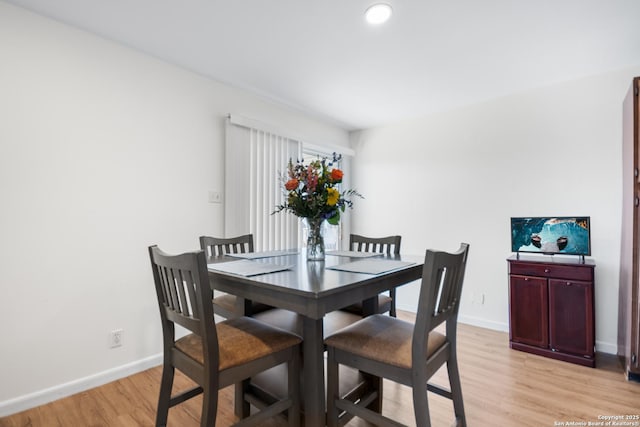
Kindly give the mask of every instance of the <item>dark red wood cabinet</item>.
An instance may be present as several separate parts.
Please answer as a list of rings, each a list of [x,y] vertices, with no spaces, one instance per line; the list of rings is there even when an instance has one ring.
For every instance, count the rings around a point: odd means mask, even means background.
[[[595,368],[594,279],[595,263],[591,260],[564,258],[557,260],[551,257],[526,257],[521,255],[509,257],[509,284],[510,344],[511,348]]]

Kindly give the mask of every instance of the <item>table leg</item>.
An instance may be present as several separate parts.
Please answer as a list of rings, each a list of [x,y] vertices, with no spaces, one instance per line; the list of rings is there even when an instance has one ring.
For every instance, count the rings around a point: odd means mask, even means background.
[[[376,297],[367,299],[363,301],[363,315],[364,317],[375,314],[378,314],[379,310],[379,303],[377,295]]]
[[[304,365],[303,372],[305,388],[304,393],[304,397],[305,427],[320,427],[326,425],[325,405],[324,366],[323,320],[303,317],[303,349]]]

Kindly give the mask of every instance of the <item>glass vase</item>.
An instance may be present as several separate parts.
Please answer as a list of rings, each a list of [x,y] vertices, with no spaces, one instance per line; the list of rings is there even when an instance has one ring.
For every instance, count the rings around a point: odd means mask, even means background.
[[[325,251],[324,240],[322,234],[322,225],[324,221],[322,218],[306,218],[307,228],[307,261],[323,261],[325,258]]]

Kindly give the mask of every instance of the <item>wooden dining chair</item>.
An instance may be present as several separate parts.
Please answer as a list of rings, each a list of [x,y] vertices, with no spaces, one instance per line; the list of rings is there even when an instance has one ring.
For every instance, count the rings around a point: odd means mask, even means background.
[[[412,387],[415,421],[417,427],[430,427],[430,421],[427,391],[452,399],[457,426],[466,426],[456,352],[456,332],[458,311],[469,246],[464,242],[456,253],[428,250],[426,254],[415,325],[389,316],[375,315],[364,318],[356,323],[338,331],[325,340],[328,349],[327,426],[332,427],[342,425],[352,417],[357,416],[379,426],[397,426],[401,424],[365,407],[340,397],[338,390],[339,379],[338,365],[346,365],[364,372]],[[433,374],[446,362],[451,390],[427,383]],[[433,330],[446,321],[445,335]],[[360,402],[371,402],[366,396]],[[382,393],[382,385],[379,390],[372,393]]]
[[[203,251],[186,253],[179,255],[169,255],[152,245],[149,251],[162,324],[164,359],[156,421],[156,426],[166,426],[169,408],[203,393],[202,412],[200,426],[205,427],[215,427],[219,390],[232,384],[240,383],[265,370],[286,363],[288,367],[288,396],[243,419],[235,425],[244,427],[262,425],[265,420],[283,412],[287,412],[289,426],[298,426],[300,422],[299,376],[301,345],[302,339],[298,336],[270,326],[249,317],[238,317],[215,324],[205,255]],[[174,374],[176,367],[193,380],[198,386],[171,396]],[[176,323],[191,332],[176,341],[175,335]],[[244,393],[242,397],[245,401],[255,401],[255,397]]]
[[[219,238],[207,236],[202,236],[199,238],[201,250],[204,250],[208,261],[214,258],[227,254],[249,253],[254,252],[254,241],[252,233],[232,238]],[[238,304],[238,299],[235,295],[223,294],[213,298],[214,310],[215,314],[228,319],[241,316],[255,314],[273,308],[265,304],[253,302],[245,309]]]
[[[368,252],[383,253],[387,255],[399,255],[400,251],[401,237],[400,235],[377,238],[367,237],[355,234],[350,234],[349,243],[349,250],[361,252]],[[388,295],[382,293],[378,297],[378,313],[384,313],[389,312],[389,316],[396,317],[396,289],[390,289]],[[358,303],[343,308],[342,310],[363,316],[364,312],[362,303]]]

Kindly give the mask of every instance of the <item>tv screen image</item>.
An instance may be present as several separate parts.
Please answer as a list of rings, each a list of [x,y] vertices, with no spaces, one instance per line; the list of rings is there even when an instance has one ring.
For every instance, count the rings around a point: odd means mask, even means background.
[[[590,241],[590,217],[522,217],[520,218],[511,218],[511,240],[513,252],[526,252],[548,254],[559,254],[587,256],[591,254]]]

